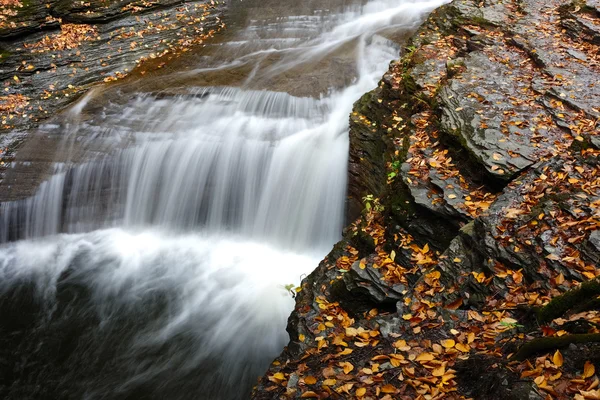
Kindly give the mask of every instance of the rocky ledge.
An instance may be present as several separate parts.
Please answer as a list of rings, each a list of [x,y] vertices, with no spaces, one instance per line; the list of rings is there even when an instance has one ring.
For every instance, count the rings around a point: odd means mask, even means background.
[[[0,0],[0,82],[4,90],[0,96],[0,173],[13,158],[15,148],[29,131],[45,118],[63,109],[96,84],[110,82],[124,77],[137,67],[140,74],[163,67],[172,58],[203,42],[225,26],[222,20],[225,4],[223,0],[101,0],[79,1],[49,0]]]
[[[456,0],[434,12],[408,42],[402,59],[393,63],[377,89],[361,98],[351,118],[349,225],[343,238],[298,289],[296,307],[288,322],[289,344],[255,387],[252,399],[330,398],[335,399],[572,399],[600,399],[598,373],[600,365],[600,102],[600,7],[597,0],[550,1],[530,0]]]

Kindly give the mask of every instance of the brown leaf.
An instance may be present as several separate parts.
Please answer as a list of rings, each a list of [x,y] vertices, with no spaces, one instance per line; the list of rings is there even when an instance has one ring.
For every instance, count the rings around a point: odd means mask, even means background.
[[[304,378],[304,382],[307,384],[312,385],[316,383],[317,381],[316,377],[312,376],[308,376]]]

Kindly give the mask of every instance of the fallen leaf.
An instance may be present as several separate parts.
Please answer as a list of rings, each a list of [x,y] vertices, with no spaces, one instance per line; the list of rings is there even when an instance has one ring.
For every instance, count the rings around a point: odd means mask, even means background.
[[[354,368],[354,367],[351,363],[347,362],[340,362],[338,365],[343,368],[343,370],[345,374],[349,374]]]
[[[594,375],[595,373],[595,367],[590,361],[586,361],[584,368],[583,378],[588,378]]]
[[[396,393],[397,389],[392,385],[391,384],[387,384],[381,388],[381,391],[384,393],[388,393],[388,394],[392,393]]]
[[[312,376],[308,376],[304,378],[304,382],[307,384],[312,385],[316,383],[317,381],[316,377]]]
[[[559,367],[563,365],[563,357],[561,353],[558,350],[554,353],[553,358],[553,363],[558,367]]]
[[[431,361],[435,359],[435,356],[431,353],[425,352],[420,354],[416,357],[416,361],[420,362],[425,361]]]

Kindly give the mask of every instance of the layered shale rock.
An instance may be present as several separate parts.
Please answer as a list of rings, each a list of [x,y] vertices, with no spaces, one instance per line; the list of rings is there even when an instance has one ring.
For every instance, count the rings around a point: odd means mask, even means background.
[[[596,350],[600,335],[599,285],[600,171],[599,123],[600,69],[597,36],[600,20],[596,1],[456,0],[434,12],[406,44],[402,59],[393,63],[377,89],[357,101],[351,122],[349,225],[343,239],[302,284],[288,327],[291,342],[257,385],[253,399],[322,398],[399,399],[452,398],[505,399],[586,398],[597,394],[595,372],[600,365]]]

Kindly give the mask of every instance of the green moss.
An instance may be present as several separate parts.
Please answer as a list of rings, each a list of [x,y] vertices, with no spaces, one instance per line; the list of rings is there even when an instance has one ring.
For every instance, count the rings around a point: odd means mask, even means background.
[[[19,15],[26,16],[32,15],[35,11],[37,7],[35,6],[40,4],[41,3],[40,1],[37,5],[35,1],[31,0],[21,0],[22,7],[16,8],[17,12],[18,11]]]
[[[0,48],[0,64],[6,62],[8,58],[13,54],[10,52]]]
[[[546,337],[538,338],[526,343],[522,346],[519,349],[510,359],[514,360],[522,361],[538,353],[547,352],[558,348],[562,348],[574,343],[583,343],[600,342],[600,334],[576,334],[574,335],[567,335],[559,337]]]
[[[591,136],[587,135],[581,135],[583,136],[583,140],[582,141],[576,140],[574,140],[570,147],[572,151],[578,152],[582,152],[580,151],[591,149],[595,149],[596,147],[592,142]]]
[[[545,324],[550,322],[556,318],[563,316],[569,310],[583,303],[586,303],[591,298],[597,297],[600,293],[600,279],[596,279],[591,281],[583,282],[580,286],[552,299],[547,305],[537,310],[536,313],[537,319],[540,324]]]
[[[593,299],[575,307],[572,310],[573,313],[577,313],[585,311],[600,310],[600,298],[595,298]]]
[[[389,192],[386,206],[390,211],[395,221],[396,221],[401,225],[405,225],[410,218],[415,215],[417,211],[415,207],[414,201],[407,186],[401,180],[397,180]]]

